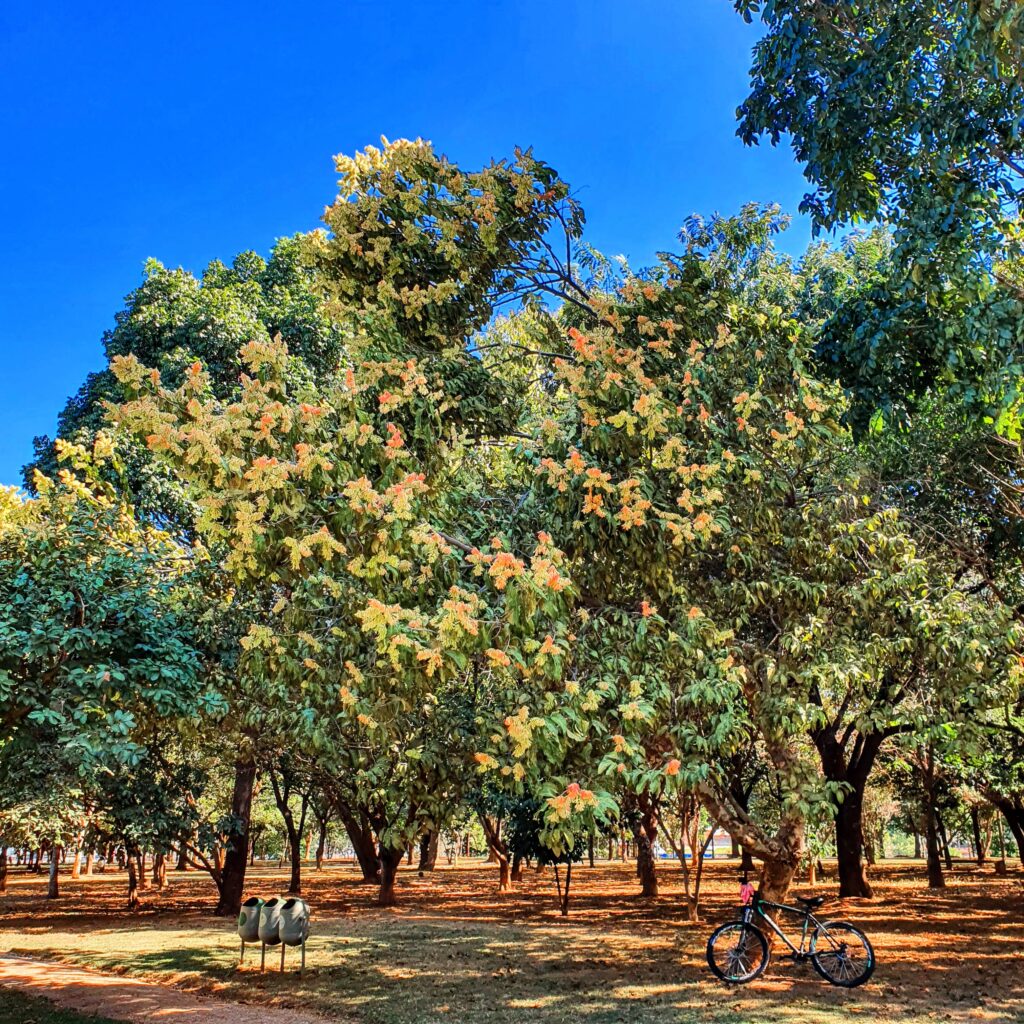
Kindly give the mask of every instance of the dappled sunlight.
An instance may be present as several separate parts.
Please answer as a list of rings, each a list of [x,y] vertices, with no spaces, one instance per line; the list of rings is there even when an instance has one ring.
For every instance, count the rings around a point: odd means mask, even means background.
[[[135,917],[123,911],[123,875],[111,874],[69,882],[58,904],[43,899],[43,880],[17,874],[1,906],[0,944],[19,953],[71,962],[263,1006],[306,1007],[375,1024],[413,1024],[430,1018],[472,1021],[482,1015],[495,1024],[517,1024],[526,1009],[535,1022],[644,1022],[741,1021],[829,1024],[858,1014],[885,1021],[965,1020],[1009,1024],[1024,1015],[1024,977],[1018,954],[1024,943],[1024,873],[1014,868],[1005,879],[967,865],[951,874],[945,891],[926,890],[921,865],[895,861],[876,871],[877,899],[829,902],[822,917],[849,919],[867,932],[875,944],[880,966],[868,987],[853,992],[830,988],[808,966],[775,959],[762,979],[744,988],[728,989],[712,981],[704,962],[704,945],[713,926],[732,915],[736,900],[736,862],[709,862],[702,923],[686,923],[679,870],[667,861],[660,865],[661,897],[640,901],[632,865],[615,862],[575,870],[570,918],[559,917],[552,872],[525,871],[524,881],[509,894],[499,894],[494,866],[468,861],[422,878],[407,868],[399,876],[399,905],[385,910],[374,907],[375,889],[361,884],[349,865],[304,874],[304,895],[314,911],[306,975],[299,978],[297,958],[279,975],[276,956],[268,953],[268,971],[260,973],[258,947],[250,947],[240,969],[233,922],[209,915],[212,891],[208,879],[196,873],[172,874],[165,892],[146,891],[144,909]],[[247,892],[268,896],[285,889],[287,873],[260,866],[251,872]],[[826,877],[816,889],[826,895],[836,884]]]

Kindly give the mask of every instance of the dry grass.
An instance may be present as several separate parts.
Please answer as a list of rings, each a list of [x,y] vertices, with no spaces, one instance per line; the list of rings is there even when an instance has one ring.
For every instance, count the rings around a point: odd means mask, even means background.
[[[677,868],[661,866],[662,896],[656,901],[640,901],[630,866],[614,863],[574,871],[572,916],[558,918],[551,869],[539,877],[531,871],[513,894],[498,895],[494,868],[469,861],[458,868],[443,867],[425,880],[408,870],[399,877],[400,906],[388,911],[373,907],[373,894],[347,865],[306,872],[305,895],[315,911],[306,976],[258,972],[259,949],[250,949],[245,968],[238,969],[233,923],[208,915],[213,886],[202,874],[172,874],[165,893],[145,893],[145,909],[134,917],[123,912],[125,876],[113,873],[65,884],[61,901],[45,901],[45,879],[15,874],[7,897],[0,900],[0,949],[120,972],[247,1002],[307,1008],[360,1024],[515,1024],[526,1019],[541,1024],[670,1024],[836,1024],[857,1015],[891,1024],[922,1024],[935,1021],[1008,1023],[1024,1019],[1024,874],[1018,869],[1005,879],[965,866],[953,874],[945,891],[928,892],[920,864],[891,863],[876,872],[877,898],[834,904],[826,916],[852,920],[872,937],[880,966],[868,987],[850,992],[829,987],[809,967],[776,960],[759,982],[736,990],[715,983],[704,966],[704,944],[713,925],[730,917],[736,900],[736,863],[718,862],[709,867],[704,923],[685,924]],[[259,867],[251,873],[246,892],[269,896],[286,886],[286,873]],[[827,894],[835,885],[826,878],[815,890]],[[289,966],[298,967],[298,952],[289,951]]]

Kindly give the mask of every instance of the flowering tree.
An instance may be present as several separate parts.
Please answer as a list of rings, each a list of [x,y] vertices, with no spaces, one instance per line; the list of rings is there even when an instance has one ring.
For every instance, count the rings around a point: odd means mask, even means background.
[[[996,698],[1001,682],[1012,686],[1011,653],[1016,637],[1002,612],[949,589],[951,579],[932,558],[920,555],[895,514],[873,505],[860,486],[840,420],[845,406],[836,389],[814,377],[809,364],[810,339],[784,312],[747,287],[744,271],[756,255],[757,223],[720,224],[712,250],[697,231],[683,256],[589,296],[589,317],[563,311],[564,347],[551,364],[548,409],[531,422],[522,460],[532,471],[532,508],[563,552],[578,595],[565,648],[549,636],[546,651],[559,662],[546,677],[530,676],[529,697],[492,752],[495,767],[545,776],[571,752],[589,766],[593,800],[623,794],[644,809],[680,786],[698,790],[716,818],[764,861],[763,889],[771,896],[784,893],[800,861],[805,821],[818,806],[841,808],[847,793],[859,827],[859,779],[853,779],[853,759],[820,774],[811,740],[851,744],[861,769],[885,737],[916,728],[922,717],[958,715]],[[784,794],[780,817],[769,830],[733,800],[722,760],[757,739]],[[551,815],[565,806],[549,800]]]
[[[452,739],[466,736],[467,757],[474,747],[475,711],[504,647],[527,639],[534,616],[556,615],[568,583],[559,570],[560,555],[543,535],[523,560],[507,552],[482,553],[456,537],[459,502],[439,485],[478,432],[500,424],[515,396],[500,384],[489,391],[484,367],[465,350],[469,333],[487,317],[498,273],[515,274],[540,246],[537,233],[560,212],[566,191],[550,171],[527,156],[465,176],[421,143],[401,143],[339,161],[345,193],[327,214],[332,234],[315,239],[314,252],[337,296],[335,314],[351,331],[336,375],[315,383],[296,373],[284,342],[257,340],[242,347],[245,373],[235,402],[220,401],[212,375],[197,360],[178,383],[165,381],[131,354],[113,359],[112,370],[134,399],[116,409],[117,420],[185,479],[200,510],[196,526],[208,545],[223,547],[226,570],[264,601],[265,612],[242,641],[244,671],[261,682],[261,709],[271,729],[297,738],[376,832],[382,869],[381,901],[391,901],[398,858],[424,827],[436,824],[461,774]]]

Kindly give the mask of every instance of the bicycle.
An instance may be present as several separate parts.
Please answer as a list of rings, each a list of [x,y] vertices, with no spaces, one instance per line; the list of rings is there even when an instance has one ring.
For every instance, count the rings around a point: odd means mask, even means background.
[[[765,932],[754,921],[756,915],[791,949],[783,958],[799,963],[810,961],[819,975],[833,985],[850,988],[864,984],[872,976],[876,963],[873,949],[866,935],[845,921],[820,921],[812,912],[826,902],[826,897],[795,897],[801,907],[761,900],[755,892],[741,909],[741,919],[724,924],[713,932],[707,943],[707,960],[712,972],[721,980],[729,984],[749,983],[761,975],[772,957]],[[803,918],[799,945],[794,944],[770,915],[768,909],[786,912]]]

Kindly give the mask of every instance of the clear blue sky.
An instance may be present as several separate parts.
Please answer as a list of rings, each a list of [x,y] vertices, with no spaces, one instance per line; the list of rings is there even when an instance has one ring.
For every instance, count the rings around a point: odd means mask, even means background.
[[[757,31],[736,17],[728,0],[336,0],[329,2],[86,3],[9,0],[0,12],[0,138],[4,143],[0,169],[0,355],[0,483],[18,483],[35,434],[52,433],[63,401],[103,359],[100,339],[150,256],[195,270],[247,248],[265,251],[276,237],[314,227],[336,184],[330,157],[387,137],[421,136],[467,167],[530,144],[574,186],[588,211],[588,238],[601,249],[642,262],[671,245],[689,213],[734,212],[745,200],[777,201],[793,212],[803,191],[803,179],[787,148],[745,149],[735,137],[734,109],[745,94],[749,53]],[[784,244],[795,251],[807,243],[808,226],[796,222]]]

